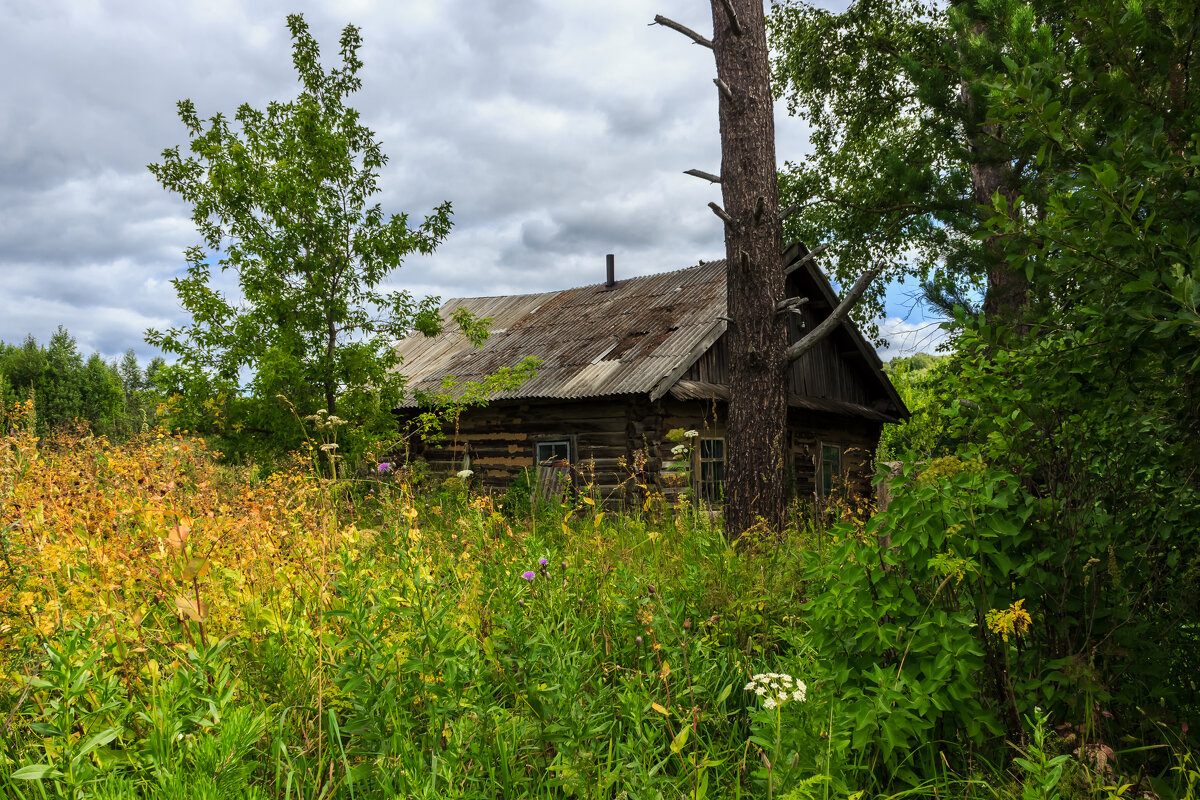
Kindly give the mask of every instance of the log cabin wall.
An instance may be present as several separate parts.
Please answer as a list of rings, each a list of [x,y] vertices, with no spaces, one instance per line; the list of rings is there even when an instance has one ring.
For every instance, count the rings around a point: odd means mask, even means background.
[[[874,457],[882,430],[882,423],[850,416],[792,408],[789,412],[787,462],[789,493],[802,501],[816,501],[822,444],[836,446],[841,456],[841,473],[834,485],[858,497],[873,498]],[[661,426],[657,440],[647,447],[654,458],[665,464],[672,460],[671,448],[677,443],[665,437],[673,429],[696,430],[701,438],[726,438],[726,406],[722,401],[678,400],[668,397],[661,401]],[[675,493],[666,478],[668,470],[660,476],[659,488],[669,496]]]
[[[610,506],[639,502],[644,486],[674,499],[687,486],[681,485],[671,465],[678,460],[670,452],[678,442],[667,437],[672,430],[696,430],[700,438],[725,438],[725,404],[717,400],[679,400],[669,396],[652,402],[644,394],[583,400],[500,403],[464,410],[456,425],[447,425],[443,441],[416,445],[410,456],[425,458],[433,474],[448,475],[460,470],[465,455],[469,455],[473,472],[485,491],[500,493],[526,469],[535,470],[535,444],[546,441],[570,441],[576,478]],[[864,496],[870,496],[873,460],[881,429],[879,422],[795,408],[789,410],[788,479],[792,494],[803,501],[816,496],[822,444],[836,445],[841,453],[842,475],[839,483]]]
[[[582,485],[590,485],[596,495],[615,506],[639,485],[655,478],[662,463],[658,447],[662,422],[661,404],[653,403],[643,394],[571,401],[533,401],[517,403],[494,403],[484,408],[465,409],[456,425],[447,425],[443,441],[415,446],[412,456],[424,458],[433,473],[449,474],[460,470],[465,453],[470,455],[471,468],[485,491],[501,492],[526,469],[535,470],[535,450],[537,442],[569,440],[576,480]]]
[[[853,343],[835,333],[822,341],[790,366],[788,378],[788,392],[799,396],[837,400],[867,406],[876,398],[868,387],[865,362],[861,371],[848,367],[848,360],[861,359]],[[728,385],[728,360],[725,336],[723,336],[683,374],[682,379],[720,385]],[[821,321],[813,310],[803,307],[806,330],[814,327]],[[794,318],[790,323],[792,341],[798,341],[803,330]]]
[[[803,502],[818,500],[818,481],[820,469],[822,445],[838,446],[841,456],[840,480],[835,481],[835,486],[857,498],[873,498],[874,459],[882,430],[882,423],[859,418],[791,408],[789,412],[789,438],[788,457],[790,473],[789,480],[791,494]]]

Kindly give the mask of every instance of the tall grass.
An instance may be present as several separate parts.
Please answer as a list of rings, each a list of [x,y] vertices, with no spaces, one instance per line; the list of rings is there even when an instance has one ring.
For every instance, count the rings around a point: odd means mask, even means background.
[[[883,791],[831,724],[838,698],[814,678],[821,655],[810,650],[805,624],[806,566],[814,545],[806,528],[731,548],[705,512],[653,502],[640,514],[607,514],[588,502],[543,504],[527,515],[455,486],[423,496],[388,478],[333,484],[298,469],[265,477],[220,466],[187,437],[147,436],[115,449],[99,438],[37,442],[17,428],[0,445],[4,577],[0,592],[4,692],[0,717],[0,791],[12,798],[438,798],[831,797]],[[984,771],[981,776],[931,773],[916,793],[974,796],[1021,788],[1021,779]],[[807,683],[803,698],[768,704],[754,675],[783,674]],[[1028,763],[1058,766],[1052,754],[1027,753]]]

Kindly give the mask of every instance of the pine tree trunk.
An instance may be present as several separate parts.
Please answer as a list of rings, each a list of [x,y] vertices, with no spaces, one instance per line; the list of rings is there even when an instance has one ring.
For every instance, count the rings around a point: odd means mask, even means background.
[[[1012,167],[1012,152],[1000,124],[989,121],[985,98],[977,97],[978,87],[964,77],[959,93],[969,153],[969,163],[973,196],[980,209],[981,221],[989,217],[994,195],[998,193],[1007,199],[1009,215],[1016,215],[1015,201],[1018,193]],[[985,241],[987,282],[983,306],[983,316],[990,324],[1003,324],[1022,334],[1027,330],[1021,321],[1029,290],[1029,283],[1023,274],[1013,270],[1004,257],[998,238],[994,236]],[[985,22],[976,21],[958,33],[960,58],[965,58],[967,38],[981,39],[989,36],[989,28]],[[957,7],[968,8],[966,3],[954,3]]]
[[[734,539],[761,520],[775,530],[782,526],[784,507],[784,455],[787,416],[785,352],[788,344],[786,326],[777,319],[775,306],[785,293],[782,259],[772,102],[763,3],[759,0],[730,0],[741,31],[736,33],[724,0],[712,0],[715,54],[718,77],[729,89],[720,91],[721,173],[724,210],[734,222],[726,225],[729,327],[726,335],[730,366],[730,398],[726,446],[725,519],[727,535]]]

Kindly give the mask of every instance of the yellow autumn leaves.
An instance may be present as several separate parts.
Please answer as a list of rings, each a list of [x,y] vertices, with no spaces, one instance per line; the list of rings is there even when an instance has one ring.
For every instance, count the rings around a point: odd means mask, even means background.
[[[1000,635],[1004,642],[1009,642],[1009,636],[1018,637],[1026,632],[1032,624],[1031,615],[1023,608],[1024,598],[1017,600],[1004,609],[990,609],[985,616],[985,622],[992,633]]]
[[[210,636],[246,634],[254,597],[284,585],[298,588],[318,582],[320,539],[325,494],[300,463],[263,479],[220,464],[207,453],[202,440],[161,434],[138,437],[115,448],[101,437],[66,434],[38,443],[16,426],[0,437],[0,534],[6,568],[0,576],[0,660],[14,659],[30,636],[49,636],[54,630],[89,615],[100,618],[110,635],[127,641],[152,640],[168,644],[186,634],[187,626],[206,625]]]

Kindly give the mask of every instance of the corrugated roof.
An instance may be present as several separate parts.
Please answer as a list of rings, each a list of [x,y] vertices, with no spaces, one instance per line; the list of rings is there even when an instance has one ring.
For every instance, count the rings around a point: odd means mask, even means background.
[[[511,367],[529,355],[542,359],[537,376],[511,391],[497,393],[493,399],[536,398],[565,399],[652,392],[688,366],[724,329],[726,309],[725,261],[717,261],[677,271],[619,281],[610,291],[601,284],[548,293],[448,300],[441,308],[443,319],[462,306],[478,316],[492,318],[491,335],[478,350],[451,327],[431,339],[415,333],[397,345],[409,391],[404,407],[413,405],[412,391],[437,392],[446,377],[461,383],[482,379],[502,367]]]

